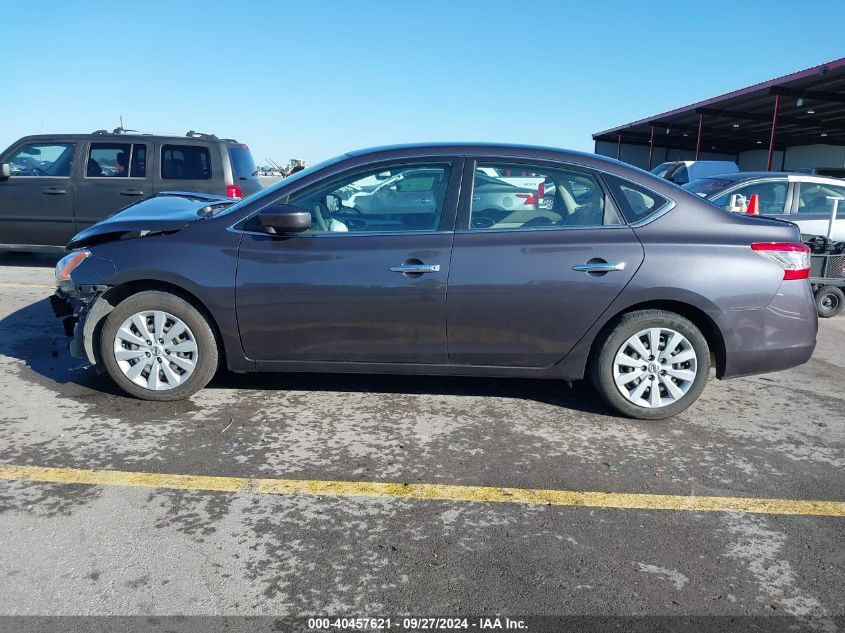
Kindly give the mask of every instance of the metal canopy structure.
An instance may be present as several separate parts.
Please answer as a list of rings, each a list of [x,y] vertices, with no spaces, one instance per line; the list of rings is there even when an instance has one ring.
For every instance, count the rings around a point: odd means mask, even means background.
[[[845,57],[811,68],[667,112],[594,134],[593,140],[616,143],[619,150],[623,144],[649,146],[649,170],[655,147],[694,151],[697,160],[703,150],[737,155],[742,151],[768,149],[768,169],[771,170],[774,152],[790,146],[821,143],[845,146]]]

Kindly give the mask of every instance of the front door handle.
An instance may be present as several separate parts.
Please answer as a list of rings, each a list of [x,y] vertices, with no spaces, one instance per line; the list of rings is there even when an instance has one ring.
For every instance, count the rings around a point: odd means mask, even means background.
[[[42,190],[44,194],[51,195],[62,195],[66,194],[66,189],[61,189],[57,187],[51,187],[46,189]]]
[[[390,267],[390,271],[407,274],[418,274],[436,272],[440,272],[440,265],[438,264],[429,265],[423,264],[405,264],[401,265]]]
[[[132,189],[126,189],[121,191],[120,192],[121,195],[130,196],[140,196],[145,194],[142,190]]]
[[[596,273],[603,273],[615,271],[623,271],[626,265],[625,262],[614,263],[603,261],[593,261],[591,260],[584,264],[580,264],[572,266],[572,270],[579,272]]]

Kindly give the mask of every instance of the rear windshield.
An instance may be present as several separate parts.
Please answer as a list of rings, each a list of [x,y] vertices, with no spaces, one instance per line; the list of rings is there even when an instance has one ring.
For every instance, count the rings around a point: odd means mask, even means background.
[[[721,191],[734,182],[730,180],[715,178],[705,178],[692,181],[683,185],[686,190],[704,197],[706,197]]]
[[[234,177],[236,179],[258,179],[258,171],[250,150],[247,145],[240,145],[238,146],[230,146],[229,151]]]

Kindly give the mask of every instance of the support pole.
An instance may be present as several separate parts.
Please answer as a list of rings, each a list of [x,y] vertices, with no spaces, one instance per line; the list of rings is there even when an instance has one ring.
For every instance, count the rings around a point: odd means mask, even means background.
[[[700,113],[699,116],[698,131],[697,136],[695,156],[695,160],[700,160],[701,144],[702,140],[703,118],[703,113]]]
[[[772,124],[767,164],[767,171],[771,171],[772,169],[774,151],[780,103],[781,94],[777,92],[776,96]]]
[[[649,148],[648,163],[647,169],[649,172],[652,168],[652,164],[654,145],[654,126],[651,126],[651,131],[649,144]]]

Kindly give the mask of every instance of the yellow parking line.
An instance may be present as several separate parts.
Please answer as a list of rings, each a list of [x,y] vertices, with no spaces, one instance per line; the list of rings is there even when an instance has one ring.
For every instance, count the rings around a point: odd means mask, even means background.
[[[65,468],[5,465],[0,467],[0,480],[49,483],[227,492],[291,496],[298,495],[336,497],[361,497],[562,506],[577,506],[601,508],[730,512],[841,517],[845,516],[845,502],[833,501],[735,497],[693,496],[628,493],[617,493],[429,484],[248,478]]]
[[[45,284],[27,283],[4,282],[0,282],[0,288],[40,288],[55,289],[54,285]]]

